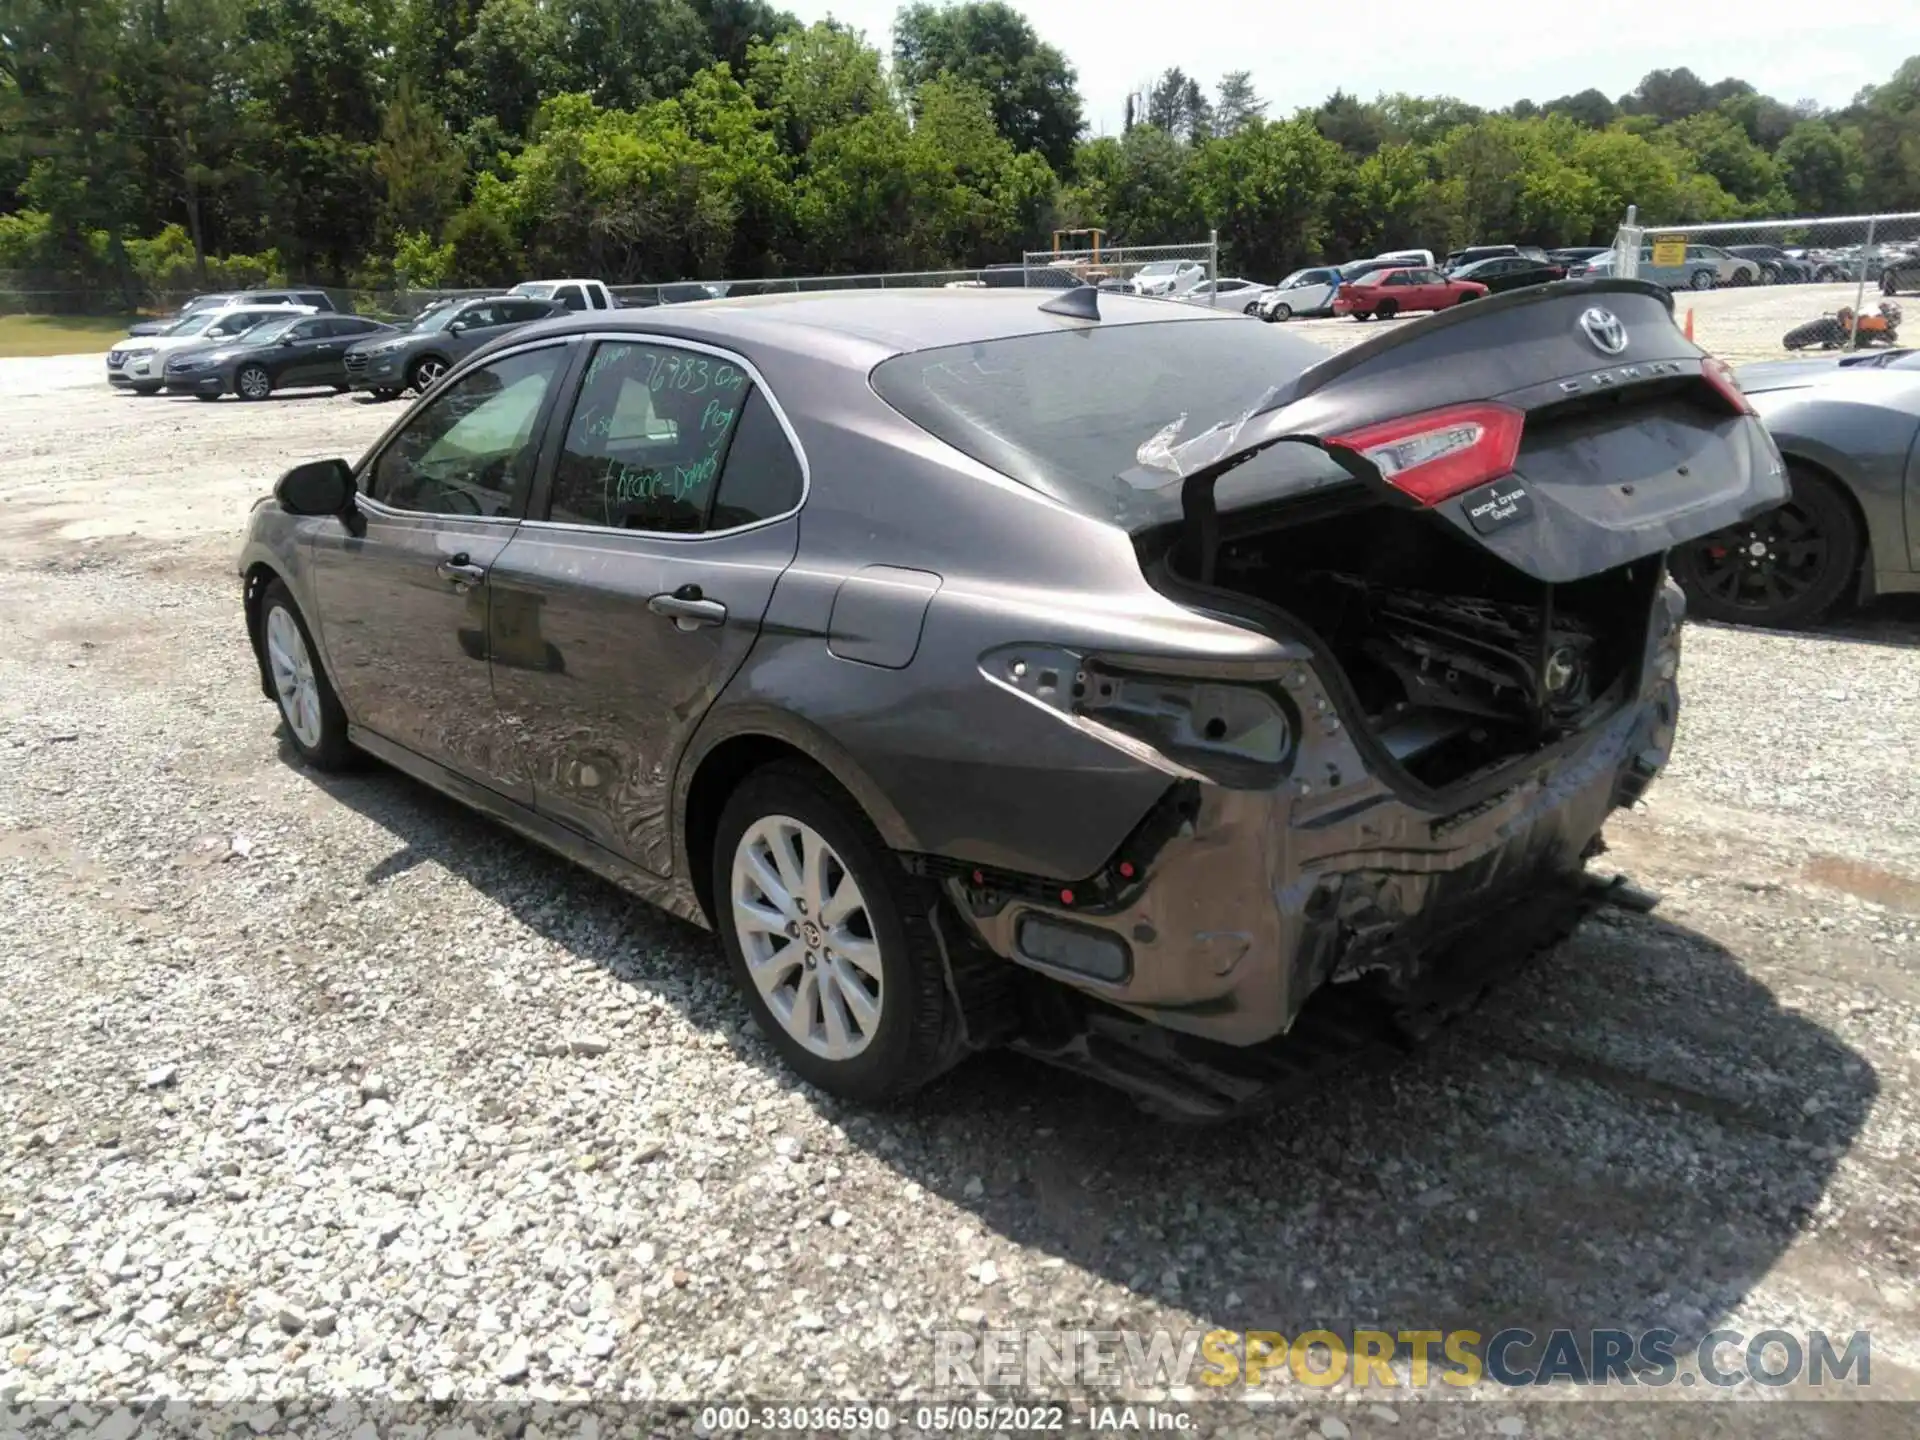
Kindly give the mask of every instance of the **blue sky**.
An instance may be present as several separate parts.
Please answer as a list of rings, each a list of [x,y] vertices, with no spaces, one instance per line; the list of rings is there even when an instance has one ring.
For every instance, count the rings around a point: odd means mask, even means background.
[[[1646,0],[1515,6],[1512,22],[1495,19],[1508,7],[1447,5],[1367,7],[1279,7],[1266,0],[1048,0],[1021,6],[1043,38],[1061,48],[1076,66],[1092,130],[1117,133],[1126,94],[1175,64],[1210,86],[1228,69],[1247,68],[1274,115],[1316,103],[1338,86],[1367,98],[1381,91],[1452,95],[1492,109],[1524,97],[1540,102],[1593,85],[1617,97],[1651,69],[1688,66],[1709,82],[1734,75],[1789,103],[1805,98],[1842,105],[1863,85],[1884,81],[1903,58],[1920,53],[1920,7],[1909,0],[1828,10],[1807,0],[1745,0],[1733,5],[1661,6]],[[897,0],[786,0],[803,21],[831,16],[866,32],[870,41],[886,48]]]

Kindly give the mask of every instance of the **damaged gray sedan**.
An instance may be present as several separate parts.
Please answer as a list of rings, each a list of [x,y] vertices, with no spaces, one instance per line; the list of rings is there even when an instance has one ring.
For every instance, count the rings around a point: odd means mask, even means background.
[[[719,935],[750,1010],[787,1063],[822,1089],[872,1102],[910,1092],[982,1045],[1010,1044],[1123,1086],[1161,1110],[1217,1115],[1257,1099],[1292,1070],[1290,1028],[1316,993],[1411,1032],[1566,930],[1601,894],[1584,873],[1609,812],[1638,798],[1665,762],[1676,725],[1681,599],[1665,573],[1669,549],[1777,505],[1787,492],[1781,458],[1726,370],[1682,337],[1661,290],[1635,281],[1582,280],[1517,292],[1393,330],[1337,356],[1259,322],[1083,288],[771,296],[565,319],[522,330],[465,361],[361,459],[297,466],[254,511],[240,565],[247,632],[295,750],[323,768],[369,752]]]

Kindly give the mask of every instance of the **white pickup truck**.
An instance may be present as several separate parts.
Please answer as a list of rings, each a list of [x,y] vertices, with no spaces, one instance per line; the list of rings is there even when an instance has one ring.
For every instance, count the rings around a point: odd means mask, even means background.
[[[515,285],[509,293],[526,297],[551,301],[573,311],[595,311],[621,308],[619,302],[602,281],[587,279],[561,279],[555,280],[530,281]]]

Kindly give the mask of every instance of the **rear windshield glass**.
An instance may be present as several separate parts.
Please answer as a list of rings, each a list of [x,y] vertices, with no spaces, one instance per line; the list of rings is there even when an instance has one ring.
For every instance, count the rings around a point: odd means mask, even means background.
[[[1148,491],[1120,477],[1142,465],[1141,447],[1174,424],[1178,443],[1243,414],[1273,386],[1285,383],[1328,355],[1324,348],[1257,321],[1235,318],[1089,326],[914,352],[883,361],[872,374],[876,393],[910,420],[980,462],[1090,515],[1130,527],[1179,517],[1179,483]],[[1293,454],[1287,464],[1330,467],[1317,452],[1282,446]]]

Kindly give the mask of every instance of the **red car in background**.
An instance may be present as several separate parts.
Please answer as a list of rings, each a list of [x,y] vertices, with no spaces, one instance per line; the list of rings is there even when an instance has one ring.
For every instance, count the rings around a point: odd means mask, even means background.
[[[1360,321],[1376,316],[1385,319],[1404,312],[1435,311],[1487,295],[1489,286],[1477,282],[1447,279],[1436,268],[1408,267],[1371,272],[1357,281],[1343,282],[1330,307],[1335,314],[1349,314]]]

